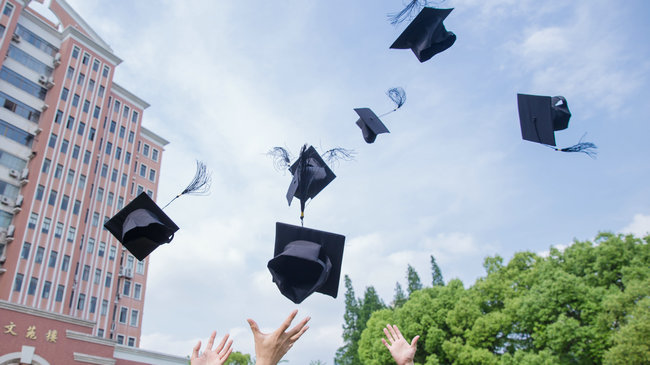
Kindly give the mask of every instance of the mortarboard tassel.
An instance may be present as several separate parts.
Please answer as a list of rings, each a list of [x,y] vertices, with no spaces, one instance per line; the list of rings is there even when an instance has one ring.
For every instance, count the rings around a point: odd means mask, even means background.
[[[163,209],[167,207],[172,202],[179,197],[186,194],[195,195],[205,195],[210,191],[211,178],[210,174],[207,170],[206,165],[202,162],[197,160],[196,163],[197,166],[195,176],[185,189],[162,208]]]
[[[325,161],[331,166],[341,160],[345,161],[349,161],[354,160],[356,153],[354,150],[351,150],[340,147],[337,147],[324,152],[322,156]]]
[[[397,25],[405,20],[413,18],[412,14],[420,11],[424,7],[428,5],[428,0],[411,0],[400,12],[393,14],[389,14],[389,18],[392,25]]]
[[[273,159],[274,167],[278,170],[285,170],[290,166],[290,162],[291,158],[290,153],[285,148],[281,147],[274,147],[266,154]]]
[[[396,111],[403,106],[406,100],[406,94],[403,88],[399,87],[395,87],[390,89],[386,92],[387,96],[395,103],[395,108],[377,117],[380,118],[389,114]]]
[[[580,142],[572,146],[563,148],[558,148],[553,146],[549,146],[557,151],[564,152],[581,152],[586,154],[594,160],[597,153],[597,147],[594,143],[588,142],[583,142],[585,134],[580,140]]]

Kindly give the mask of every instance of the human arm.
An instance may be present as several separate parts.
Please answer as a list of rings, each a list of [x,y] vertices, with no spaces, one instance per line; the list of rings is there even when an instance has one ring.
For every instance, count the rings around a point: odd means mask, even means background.
[[[201,341],[199,341],[193,350],[190,360],[192,365],[223,365],[227,360],[232,350],[231,346],[232,344],[232,340],[228,340],[229,336],[228,334],[225,335],[219,344],[216,349],[212,350],[216,334],[214,330],[207,343],[205,350],[201,353],[199,353],[201,346]]]
[[[398,365],[414,365],[414,358],[417,347],[417,342],[420,336],[416,336],[412,339],[411,344],[408,343],[401,333],[397,326],[388,324],[383,330],[388,340],[382,338],[382,342],[387,348]]]
[[[247,320],[249,324],[254,337],[256,360],[256,365],[273,365],[277,364],[293,345],[309,327],[306,325],[310,318],[306,317],[294,327],[287,331],[292,321],[296,316],[298,311],[294,310],[287,318],[278,329],[270,333],[262,333],[254,320],[250,319]]]

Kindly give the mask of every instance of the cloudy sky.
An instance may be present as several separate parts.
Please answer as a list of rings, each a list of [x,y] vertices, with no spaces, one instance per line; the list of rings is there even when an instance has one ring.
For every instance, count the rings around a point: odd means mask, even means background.
[[[305,142],[322,151],[338,146],[356,150],[356,160],[333,166],[338,177],[306,207],[305,226],[346,235],[343,272],[351,277],[358,296],[372,284],[389,303],[397,280],[404,285],[407,263],[416,267],[424,283],[430,283],[429,255],[435,255],[446,280],[459,277],[468,287],[481,275],[484,256],[498,254],[508,259],[517,251],[545,252],[550,247],[593,238],[600,231],[644,233],[650,231],[650,148],[649,137],[650,3],[631,0],[614,7],[611,1],[464,0],[443,2],[437,6],[455,8],[444,24],[459,37],[453,47],[421,65],[410,51],[388,49],[406,25],[392,26],[385,15],[402,9],[402,0],[253,1],[165,0],[67,0],[124,61],[117,69],[115,81],[151,104],[144,114],[144,125],[170,141],[164,154],[158,200],[163,205],[183,188],[194,174],[194,159],[202,159],[213,172],[212,194],[205,197],[184,197],[165,209],[181,228],[171,243],[151,255],[141,348],[184,356],[213,329],[234,336],[236,350],[253,354],[253,341],[245,319],[252,316],[266,330],[274,329],[293,308],[312,317],[310,329],[286,357],[291,363],[306,364],[315,359],[330,364],[341,341],[344,307],[343,288],[337,299],[315,294],[298,306],[280,295],[265,267],[273,252],[275,221],[299,225],[299,204],[288,206],[285,197],[290,175],[276,170],[265,153],[276,145],[296,153]],[[598,158],[558,152],[521,139],[516,102],[516,93],[565,96],[573,115],[568,129],[555,134],[559,146],[573,145],[584,135],[598,146]],[[364,143],[352,108],[371,107],[378,115],[393,108],[385,90],[397,86],[404,87],[408,98],[402,109],[383,118],[392,133],[380,135],[374,144]]]

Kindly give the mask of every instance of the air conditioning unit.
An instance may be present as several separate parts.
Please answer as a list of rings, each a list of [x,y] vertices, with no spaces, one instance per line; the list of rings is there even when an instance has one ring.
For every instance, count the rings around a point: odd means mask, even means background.
[[[43,112],[46,111],[49,107],[49,105],[48,104],[44,104],[41,108],[42,113]]]
[[[12,211],[14,215],[20,213],[22,209],[22,208],[15,206],[17,207],[14,207]]]
[[[14,225],[10,225],[7,227],[7,231],[6,234],[7,238],[12,238],[14,235],[15,231],[15,227]]]
[[[10,205],[11,203],[11,202],[10,198],[6,196],[2,196],[0,199],[0,203],[4,205]]]
[[[20,178],[22,180],[26,180],[28,178],[29,172],[28,168],[24,168],[22,172]]]
[[[20,174],[20,172],[14,169],[12,169],[11,171],[10,169],[9,175],[14,178],[18,178]]]
[[[17,207],[21,207],[24,200],[24,196],[22,195],[18,195],[16,200],[14,204]]]
[[[39,83],[43,85],[45,85],[47,83],[48,79],[45,75],[41,75],[38,80]]]
[[[28,157],[30,160],[34,158],[35,156],[36,158],[37,153],[36,151],[32,151]]]
[[[4,264],[5,263],[7,258],[5,257],[7,256],[4,255],[0,256],[0,264]]]
[[[125,274],[124,276],[128,278],[132,278],[133,276],[133,270],[131,268],[127,268],[126,270],[125,268]]]
[[[12,37],[12,41],[17,42],[15,43],[20,43],[21,39],[21,37],[17,34],[13,34]]]
[[[41,133],[42,131],[43,130],[39,127],[37,127],[34,132],[34,135],[37,135]]]
[[[47,89],[51,89],[55,85],[54,81],[52,77],[51,77],[46,80],[45,86]]]
[[[60,65],[61,61],[61,55],[60,53],[56,53],[54,57],[53,63],[54,67],[56,67]]]

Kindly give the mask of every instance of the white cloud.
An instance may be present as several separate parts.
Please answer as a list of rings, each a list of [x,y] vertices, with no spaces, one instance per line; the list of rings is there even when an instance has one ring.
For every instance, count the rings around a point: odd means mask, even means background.
[[[650,215],[636,214],[633,218],[632,222],[620,230],[623,234],[632,234],[637,237],[644,237],[650,233]]]

